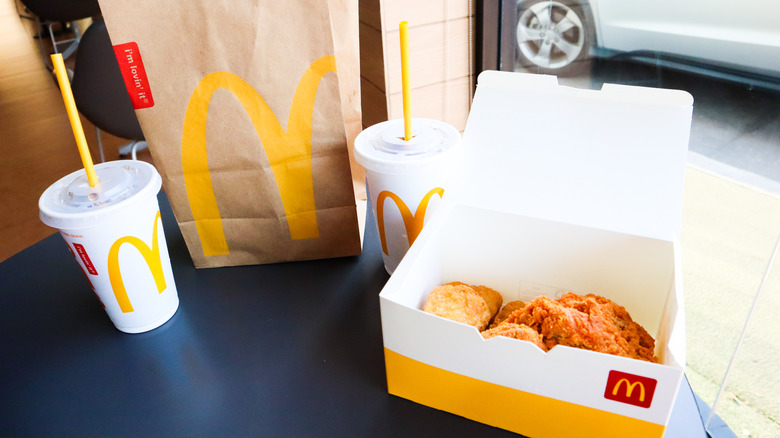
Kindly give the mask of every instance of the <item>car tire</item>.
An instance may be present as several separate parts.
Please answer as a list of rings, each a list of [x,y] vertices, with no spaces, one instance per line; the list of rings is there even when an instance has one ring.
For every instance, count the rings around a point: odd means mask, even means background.
[[[515,70],[562,76],[571,76],[585,71],[588,67],[590,48],[595,42],[595,33],[588,3],[583,0],[517,0],[516,56]]]

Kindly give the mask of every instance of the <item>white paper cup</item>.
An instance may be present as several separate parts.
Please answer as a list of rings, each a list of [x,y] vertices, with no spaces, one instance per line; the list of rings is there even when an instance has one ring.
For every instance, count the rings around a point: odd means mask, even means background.
[[[453,126],[437,120],[414,118],[412,122],[412,139],[404,141],[404,121],[399,119],[380,123],[370,127],[360,133],[355,140],[355,159],[366,169],[366,184],[378,230],[385,268],[391,275],[425,224],[441,201],[445,187],[456,169],[461,155],[461,135]]]
[[[58,229],[117,329],[127,333],[140,333],[159,327],[175,315],[179,301],[159,211],[157,195],[161,187],[161,177],[153,166],[145,162],[124,160],[95,164],[98,184],[90,188],[84,169],[74,172],[57,181],[44,191],[39,200],[40,219],[47,225]]]

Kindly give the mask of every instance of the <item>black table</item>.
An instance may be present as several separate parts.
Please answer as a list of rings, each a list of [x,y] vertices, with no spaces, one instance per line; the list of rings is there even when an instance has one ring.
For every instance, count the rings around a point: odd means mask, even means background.
[[[384,270],[373,220],[369,215],[363,256],[269,265],[195,270],[166,198],[160,194],[160,205],[181,305],[176,315],[162,327],[144,334],[125,335],[114,328],[59,235],[53,235],[0,264],[0,436],[369,436],[518,436],[387,394],[378,294],[389,277]],[[683,382],[666,437],[706,437],[695,397],[687,383]]]

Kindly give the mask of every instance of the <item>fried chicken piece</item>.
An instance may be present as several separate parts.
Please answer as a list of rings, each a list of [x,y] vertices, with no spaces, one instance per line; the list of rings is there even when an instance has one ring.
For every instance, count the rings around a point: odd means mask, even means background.
[[[541,334],[526,325],[511,323],[503,323],[482,332],[483,339],[489,339],[498,336],[502,336],[525,341],[532,342],[545,352],[549,350],[543,342]]]
[[[625,308],[603,297],[592,294],[582,296],[572,293],[566,293],[557,301],[544,296],[537,297],[524,308],[513,313],[505,322],[524,324],[539,332],[548,348],[558,345],[564,345],[653,362],[658,362],[654,355],[655,340],[640,325],[633,321]]]
[[[493,328],[496,327],[509,317],[515,310],[522,309],[526,304],[525,302],[518,300],[507,303],[497,314],[494,319],[489,328]]]
[[[483,286],[474,287],[458,282],[437,286],[429,295],[423,309],[426,312],[449,319],[477,327],[481,331],[485,329],[501,305],[502,299],[499,293]]]

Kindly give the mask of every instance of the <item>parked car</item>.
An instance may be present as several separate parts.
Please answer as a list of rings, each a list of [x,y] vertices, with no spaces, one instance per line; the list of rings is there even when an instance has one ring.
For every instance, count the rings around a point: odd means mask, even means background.
[[[727,78],[752,81],[765,80],[780,83],[780,8],[775,0],[745,0],[741,2],[730,0],[517,0],[517,48],[516,63],[521,67],[544,73],[565,76],[579,69],[588,58],[621,54],[647,59],[669,66]]]

